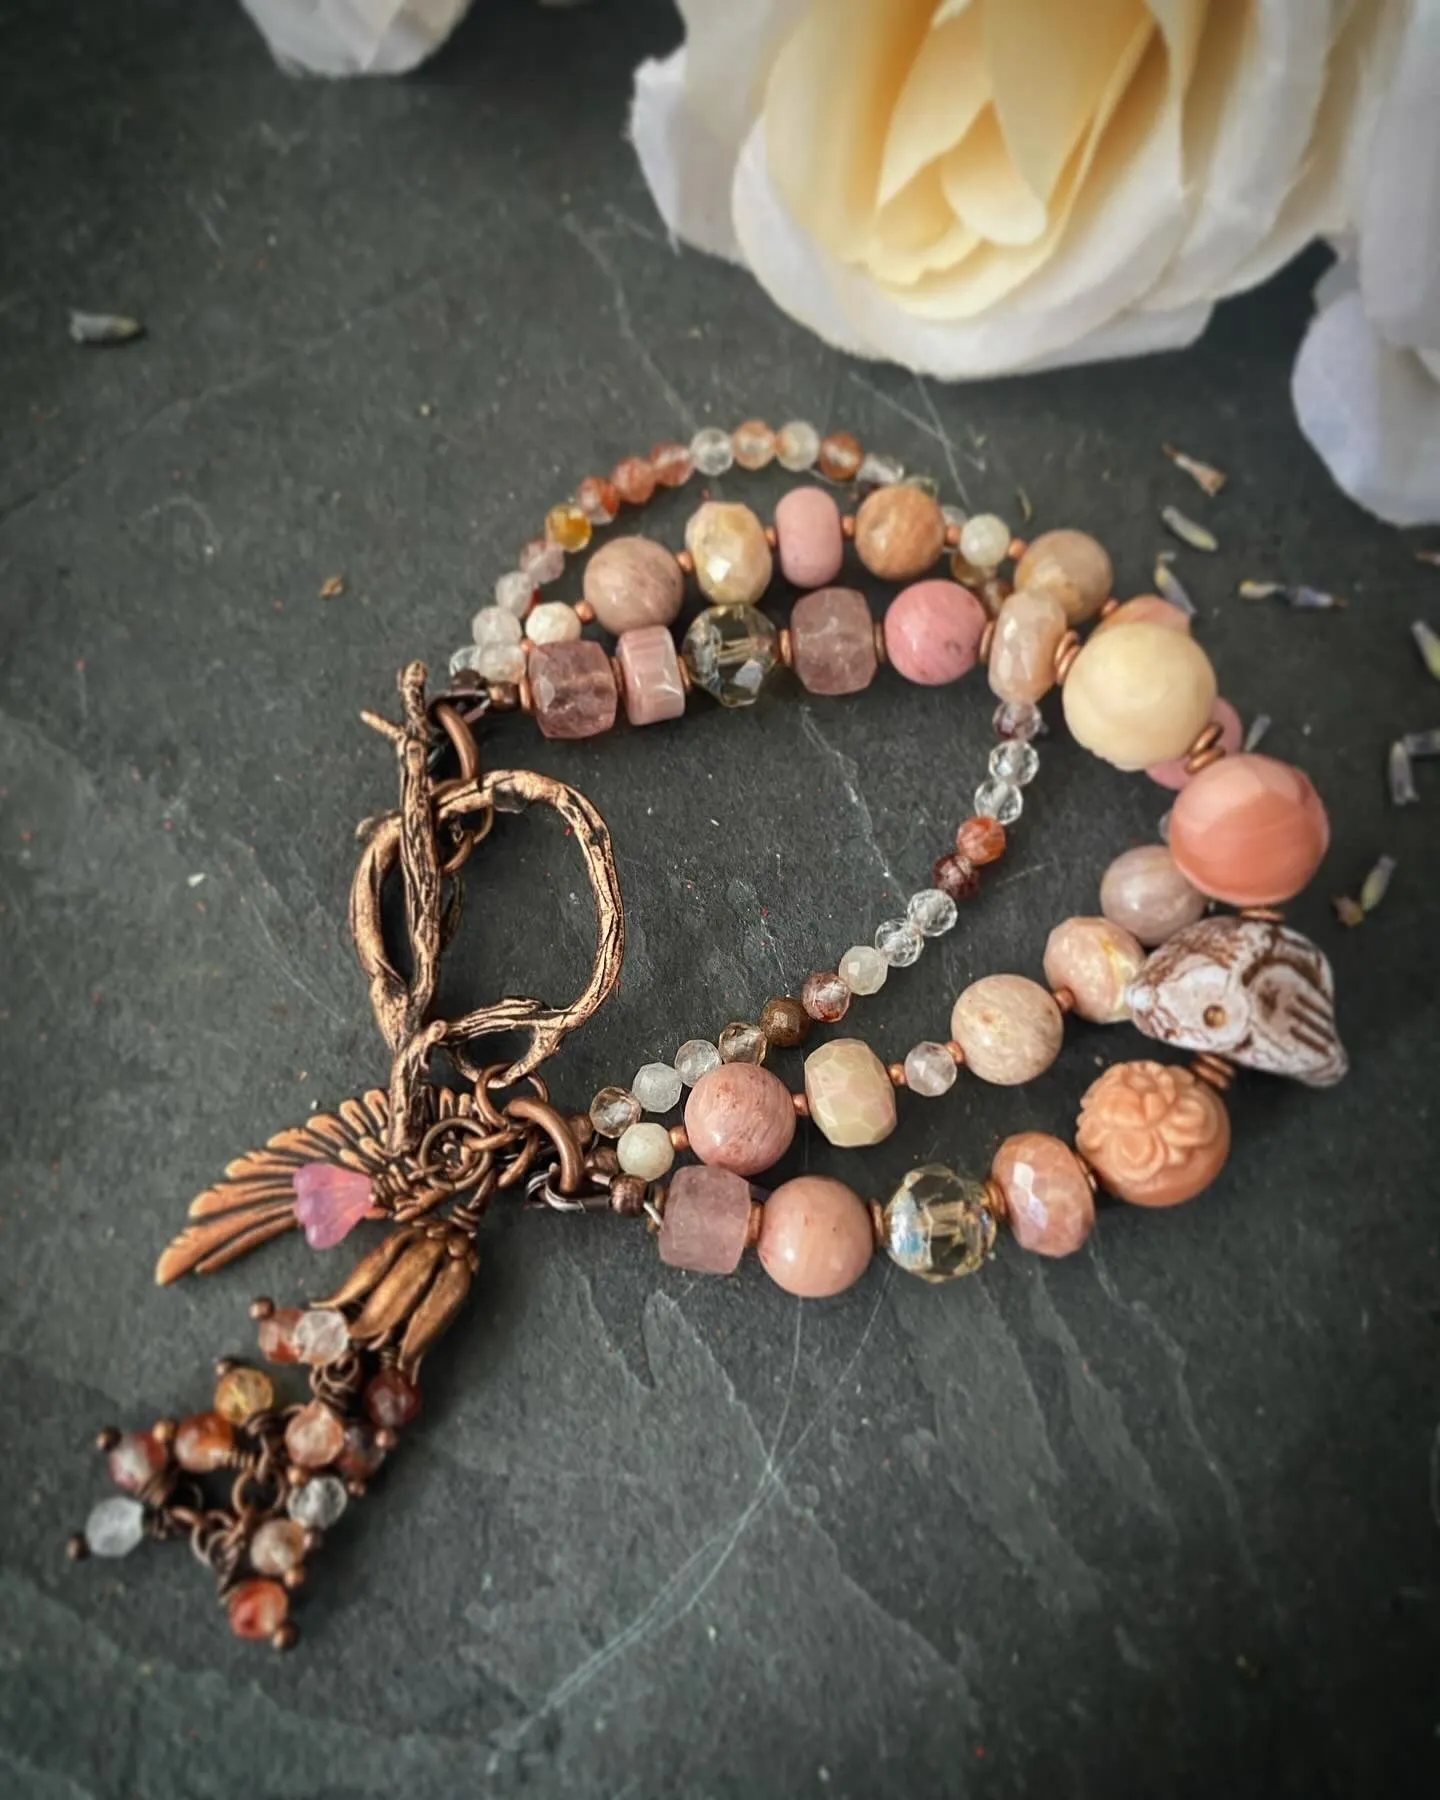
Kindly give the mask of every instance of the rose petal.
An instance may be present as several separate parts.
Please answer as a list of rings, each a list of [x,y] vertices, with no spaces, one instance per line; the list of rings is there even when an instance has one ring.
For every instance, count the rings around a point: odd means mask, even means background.
[[[637,68],[629,131],[653,199],[668,229],[699,249],[736,261],[743,260],[731,219],[733,160],[703,123],[689,99],[686,80],[687,52],[683,47],[664,60],[648,60]]]
[[[983,17],[976,6],[942,22],[932,23],[897,99],[886,138],[877,199],[883,207],[922,171],[960,141],[991,98],[990,74],[983,57]]]
[[[441,45],[469,8],[470,0],[242,0],[279,63],[287,72],[335,76],[399,74],[415,67]]]
[[[1359,274],[1367,315],[1376,329],[1394,345],[1440,350],[1440,8],[1432,2],[1411,7],[1391,89],[1382,109],[1369,151],[1367,175],[1357,221],[1360,237]]]

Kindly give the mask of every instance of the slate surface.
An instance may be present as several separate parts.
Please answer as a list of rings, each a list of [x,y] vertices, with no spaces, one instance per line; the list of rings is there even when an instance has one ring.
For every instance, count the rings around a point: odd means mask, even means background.
[[[1343,503],[1294,430],[1286,384],[1314,264],[1223,310],[1200,348],[1168,360],[950,391],[838,358],[777,315],[740,273],[666,245],[621,134],[631,67],[677,35],[661,3],[557,13],[486,1],[433,69],[401,84],[302,86],[277,75],[236,7],[171,0],[71,9],[24,0],[5,21],[0,315],[0,897],[3,901],[3,1759],[13,1796],[876,1794],[1376,1795],[1434,1791],[1440,1445],[1435,1377],[1434,770],[1413,812],[1384,806],[1383,743],[1438,717],[1406,623],[1440,601],[1407,542]],[[1354,1076],[1326,1096],[1256,1079],[1235,1094],[1236,1154],[1205,1200],[1164,1217],[1111,1208],[1088,1251],[1058,1267],[1006,1251],[979,1280],[936,1291],[879,1268],[839,1302],[801,1308],[751,1267],[729,1284],[664,1271],[638,1229],[527,1215],[497,1220],[473,1314],[431,1361],[424,1424],[335,1540],[303,1605],[305,1648],[285,1661],[232,1642],[182,1551],[68,1570],[58,1548],[105,1485],[85,1447],[92,1427],[202,1403],[212,1355],[248,1344],[247,1298],[314,1279],[303,1247],[158,1295],[148,1271],[190,1194],[237,1151],[384,1070],[342,924],[354,821],[391,802],[388,758],[355,719],[415,653],[440,663],[545,502],[632,447],[753,413],[837,421],[1010,514],[1023,483],[1042,523],[1095,523],[1132,592],[1146,587],[1165,499],[1214,521],[1222,553],[1181,558],[1227,693],[1312,771],[1332,807],[1334,851],[1295,915],[1334,958]],[[566,748],[510,721],[490,753],[566,774],[614,825],[632,932],[623,988],[555,1071],[571,1102],[796,981],[894,908],[943,848],[985,755],[989,707],[976,689],[920,693],[887,676],[854,703],[776,695],[743,717],[698,706],[684,727]],[[956,931],[862,1015],[883,1053],[941,1029],[951,995],[975,973],[1037,967],[1047,925],[1094,902],[1105,861],[1154,832],[1164,798],[1052,739],[1006,869]],[[571,991],[589,954],[578,867],[555,826],[509,821],[478,857],[456,992]],[[903,1131],[866,1161],[807,1144],[804,1156],[877,1192],[922,1159],[982,1170],[997,1136],[1027,1124],[1063,1130],[1095,1065],[1137,1043],[1084,1029],[1034,1087],[907,1106]],[[1243,574],[1308,580],[1348,591],[1349,612],[1312,618],[1232,597]],[[1326,907],[1387,848],[1401,861],[1385,911],[1347,936]],[[143,344],[85,353],[64,338],[68,305],[140,313]],[[1232,486],[1211,506],[1157,453],[1170,437],[1229,468]]]

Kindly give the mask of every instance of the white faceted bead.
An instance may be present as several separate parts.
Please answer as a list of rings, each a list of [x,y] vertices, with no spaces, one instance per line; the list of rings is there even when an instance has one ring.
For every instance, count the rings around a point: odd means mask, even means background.
[[[567,603],[551,601],[537,605],[525,621],[525,634],[533,643],[554,643],[572,641],[581,636],[581,621],[575,609]]]
[[[487,682],[519,682],[525,671],[525,653],[517,643],[481,646],[477,668]]]
[[[308,1529],[325,1530],[334,1525],[346,1510],[348,1498],[344,1484],[333,1475],[320,1474],[312,1476],[301,1485],[292,1489],[287,1500],[287,1510],[291,1518]]]
[[[94,1555],[105,1557],[121,1557],[133,1550],[144,1538],[144,1508],[140,1502],[126,1496],[116,1496],[102,1501],[92,1508],[85,1525],[84,1536],[87,1547]]]
[[[948,1091],[955,1083],[957,1076],[957,1065],[945,1045],[933,1042],[920,1042],[913,1046],[905,1057],[904,1065],[907,1087],[924,1097],[937,1097]]]
[[[559,578],[565,568],[565,554],[561,546],[544,539],[535,540],[522,551],[519,561],[520,571],[537,586],[545,585]]]
[[[472,635],[476,644],[482,648],[498,645],[511,645],[520,643],[522,629],[520,621],[513,612],[499,606],[488,606],[477,611],[472,620]]]
[[[989,768],[992,777],[1021,788],[1033,779],[1039,768],[1039,754],[1029,742],[1015,740],[999,743],[990,751]]]
[[[292,1335],[293,1346],[299,1361],[320,1367],[335,1361],[346,1354],[350,1346],[349,1330],[344,1315],[337,1310],[329,1308],[307,1309],[295,1323]]]
[[[645,1064],[638,1070],[632,1083],[631,1091],[646,1112],[661,1113],[668,1111],[678,1103],[684,1084],[676,1068],[663,1062],[656,1061]]]
[[[723,475],[733,467],[734,455],[730,434],[717,426],[699,430],[690,443],[690,453],[695,469],[703,474],[713,476]]]
[[[1019,789],[1006,781],[992,778],[983,783],[976,789],[973,802],[975,813],[983,817],[992,817],[1005,826],[1018,819],[1023,809],[1023,797]]]
[[[951,896],[939,888],[931,888],[913,893],[907,905],[907,917],[910,923],[926,937],[934,937],[946,933],[955,925],[958,915],[957,905]]]
[[[969,518],[961,528],[959,549],[964,559],[978,569],[993,569],[1003,561],[1007,553],[1011,537],[1008,525],[995,514],[980,514]]]
[[[504,574],[497,579],[494,590],[494,606],[517,617],[524,615],[529,606],[536,584],[533,575],[515,569]]]
[[[952,504],[942,504],[941,512],[947,528],[953,527],[957,533],[962,530],[968,519],[968,514],[964,509]]]
[[[679,1047],[674,1058],[674,1067],[684,1085],[691,1088],[706,1073],[720,1066],[722,1059],[717,1046],[709,1040],[688,1040]]]
[[[846,951],[839,961],[837,973],[855,995],[869,995],[878,992],[884,985],[888,972],[889,964],[879,950],[869,945],[855,945]]]
[[[885,921],[877,928],[874,939],[874,947],[890,967],[909,967],[917,960],[923,947],[923,939],[919,930],[907,919],[898,918]]]
[[[621,1169],[626,1173],[651,1181],[658,1179],[668,1172],[674,1161],[674,1151],[668,1131],[658,1123],[643,1122],[629,1126],[617,1142],[616,1153]]]
[[[878,453],[871,452],[864,455],[855,478],[859,485],[887,486],[900,484],[904,479],[905,472],[903,466],[897,459]]]
[[[1003,701],[998,704],[992,717],[992,723],[997,737],[1006,740],[1017,740],[1028,742],[1039,734],[1043,726],[1043,718],[1038,707],[1029,702],[1013,702]]]
[[[450,675],[454,676],[464,671],[478,671],[482,652],[479,646],[472,643],[457,649],[450,657],[448,666]]]
[[[820,435],[814,426],[804,421],[791,421],[784,425],[776,435],[776,456],[782,467],[793,472],[805,471],[813,467],[818,459],[820,444]]]

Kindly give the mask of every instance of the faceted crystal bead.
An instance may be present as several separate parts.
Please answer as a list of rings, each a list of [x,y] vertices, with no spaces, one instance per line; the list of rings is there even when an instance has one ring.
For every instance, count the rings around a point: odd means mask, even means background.
[[[959,915],[955,900],[941,888],[933,887],[913,893],[907,904],[907,919],[924,937],[934,937],[945,934],[953,928]]]
[[[617,1086],[607,1086],[597,1092],[590,1103],[589,1116],[595,1131],[602,1137],[617,1139],[630,1126],[640,1119],[642,1111],[641,1103],[631,1092]]]
[[[350,1347],[349,1331],[344,1315],[333,1308],[318,1308],[303,1312],[294,1330],[294,1342],[298,1360],[314,1366],[321,1366],[334,1362],[346,1354]]]
[[[367,1481],[383,1463],[386,1453],[376,1444],[373,1431],[367,1423],[353,1420],[346,1424],[344,1448],[334,1464],[338,1475],[345,1481]]]
[[[848,1008],[851,996],[848,986],[836,972],[813,972],[802,985],[801,1004],[809,1017],[822,1022],[834,1022],[843,1017]]]
[[[975,790],[973,801],[977,815],[993,818],[1002,825],[1012,824],[1019,818],[1023,809],[1023,797],[1019,789],[1007,781],[991,777]]]
[[[645,1063],[637,1072],[632,1082],[631,1092],[644,1111],[662,1114],[674,1107],[680,1100],[683,1084],[681,1076],[672,1065],[658,1061]]]
[[[890,967],[909,967],[917,961],[923,947],[923,934],[907,919],[886,920],[877,928],[874,938],[874,947]]]
[[[523,634],[521,622],[514,612],[498,605],[489,605],[477,611],[472,618],[472,633],[476,644],[483,649],[498,645],[519,645]]]
[[[648,1181],[658,1180],[668,1172],[674,1162],[674,1149],[667,1129],[657,1123],[643,1122],[628,1127],[617,1143],[617,1156],[622,1171]]]
[[[781,427],[776,436],[776,456],[782,467],[791,472],[801,472],[813,468],[819,456],[820,435],[814,426],[804,421],[791,421]]]
[[[996,707],[992,721],[996,736],[1002,739],[1028,742],[1040,734],[1043,726],[1043,717],[1038,707],[1027,701],[1001,701]]]
[[[1007,1221],[1018,1244],[1034,1253],[1051,1256],[1069,1255],[1081,1247],[1093,1226],[1096,1211],[1091,1187],[1073,1151],[1061,1141],[1041,1132],[1024,1132],[1005,1139],[992,1162],[991,1175],[1005,1196]]]
[[[656,482],[665,487],[674,488],[681,486],[690,478],[694,466],[687,446],[669,440],[652,447],[649,460]]]
[[[768,1045],[764,1031],[758,1024],[736,1020],[726,1025],[718,1036],[719,1052],[722,1063],[764,1063]]]
[[[339,1415],[321,1401],[311,1401],[289,1417],[285,1432],[285,1448],[290,1461],[302,1469],[321,1468],[333,1462],[343,1449],[344,1425]]]
[[[965,524],[969,516],[963,508],[951,503],[943,503],[941,509],[948,531],[953,530],[958,534]]]
[[[993,747],[989,755],[989,770],[992,778],[1020,787],[1027,785],[1039,770],[1039,756],[1032,744],[1019,740],[1003,741]]]
[[[853,994],[870,995],[880,991],[888,974],[889,963],[879,950],[869,945],[855,945],[846,951],[839,961],[838,973]]]
[[[576,489],[575,502],[593,526],[601,527],[609,525],[617,515],[620,507],[620,495],[613,483],[603,476],[590,476],[583,479]]]
[[[529,540],[522,548],[518,560],[518,571],[528,577],[535,586],[542,586],[554,581],[564,572],[565,561],[563,549],[542,537]],[[499,594],[497,583],[497,602]]]
[[[992,1252],[997,1227],[983,1183],[963,1179],[944,1165],[932,1164],[908,1172],[884,1210],[888,1255],[902,1268],[933,1284],[977,1271]]]
[[[1053,595],[1029,593],[1019,589],[1004,600],[996,619],[988,661],[988,677],[991,690],[1001,701],[1035,704],[1054,685],[1056,652],[1067,628],[1064,606]]]
[[[174,1443],[175,1458],[180,1467],[191,1473],[206,1473],[225,1466],[234,1445],[234,1428],[221,1414],[212,1411],[191,1416],[182,1421],[177,1428]]]
[[[865,452],[855,477],[857,484],[874,488],[898,485],[905,481],[905,471],[902,463],[896,458],[875,452]],[[927,498],[931,498],[919,484],[912,484]]]
[[[581,636],[581,621],[575,609],[565,602],[549,601],[535,606],[525,620],[525,637],[534,644],[572,642]]]
[[[363,1405],[375,1428],[398,1430],[414,1417],[420,1407],[420,1391],[417,1385],[396,1367],[381,1369],[364,1388]]]
[[[289,1610],[288,1594],[280,1583],[269,1579],[251,1579],[239,1583],[229,1594],[225,1603],[231,1630],[237,1637],[247,1640],[268,1640],[285,1621]]]
[[[995,514],[978,514],[969,518],[961,529],[959,547],[960,553],[971,565],[983,570],[993,570],[1006,558],[1011,537],[1009,526]]]
[[[831,481],[842,483],[852,481],[857,474],[863,459],[863,449],[858,439],[848,432],[836,431],[826,435],[820,442],[817,461],[821,474]]]
[[[978,867],[995,862],[1003,855],[1006,845],[1006,832],[994,816],[978,815],[967,819],[956,829],[956,852]]]
[[[497,579],[494,590],[494,606],[490,610],[506,613],[516,617],[523,616],[529,607],[537,584],[533,575],[520,570],[513,570],[502,575]],[[564,557],[557,546],[546,546]]]
[[[707,427],[696,433],[690,443],[690,454],[696,470],[706,476],[720,476],[730,470],[735,460],[729,433],[717,427]]]
[[[525,652],[519,643],[486,646],[479,649],[475,667],[487,683],[518,683],[525,673]]]
[[[790,623],[792,664],[797,678],[808,692],[829,696],[860,692],[874,679],[878,663],[873,620],[865,596],[854,590],[827,586],[800,598],[792,610]]]
[[[452,653],[447,664],[449,674],[452,678],[467,672],[478,672],[484,653],[473,642],[462,646]]]
[[[291,1490],[287,1500],[287,1510],[291,1518],[304,1528],[320,1531],[328,1529],[337,1522],[346,1509],[348,1497],[344,1484],[335,1476],[323,1474],[313,1476]]]
[[[753,704],[764,681],[779,661],[777,630],[767,616],[751,605],[720,605],[707,608],[692,621],[683,641],[683,658],[695,684],[725,706],[735,707]]]
[[[293,1307],[275,1309],[259,1322],[257,1329],[257,1342],[260,1354],[271,1363],[289,1364],[299,1360],[294,1341],[294,1330],[301,1316],[301,1309]]]
[[[729,1170],[698,1164],[685,1164],[669,1183],[658,1241],[659,1256],[666,1265],[700,1273],[729,1274],[737,1267],[747,1240],[752,1201],[749,1182]]]
[[[251,1540],[249,1550],[251,1566],[261,1575],[280,1578],[302,1563],[305,1551],[305,1529],[293,1519],[274,1518],[262,1523]]]
[[[613,726],[618,708],[618,692],[610,660],[599,643],[585,640],[568,643],[535,644],[528,663],[535,718],[543,735],[552,739],[579,739],[602,733]]]
[[[214,1394],[214,1409],[232,1424],[241,1424],[257,1414],[268,1411],[273,1407],[275,1398],[273,1384],[261,1371],[242,1365],[229,1369],[218,1381]]]
[[[127,1493],[139,1493],[165,1465],[166,1453],[164,1445],[150,1433],[131,1432],[123,1435],[106,1457],[108,1474],[115,1485]]]
[[[644,506],[652,497],[656,484],[655,472],[649,459],[642,457],[628,457],[617,463],[611,473],[611,480],[623,501],[634,506]]]
[[[811,1119],[828,1140],[838,1147],[866,1147],[880,1142],[893,1132],[897,1117],[894,1086],[884,1063],[862,1039],[836,1037],[808,1055],[805,1062],[805,1090]]]
[[[96,1504],[88,1516],[84,1531],[85,1543],[90,1552],[100,1557],[121,1557],[133,1550],[144,1539],[144,1507],[137,1500],[124,1496],[112,1496]]]
[[[932,884],[955,901],[972,898],[979,891],[980,881],[974,866],[967,858],[957,853],[943,856],[936,861],[932,869]]]
[[[552,507],[545,516],[545,537],[565,551],[572,554],[583,550],[589,543],[593,530],[592,523],[580,506],[571,500]]]
[[[685,1086],[690,1087],[711,1069],[719,1066],[721,1061],[720,1051],[710,1040],[688,1040],[679,1047],[674,1058],[674,1066]]]
[[[782,1049],[796,1047],[808,1036],[812,1019],[800,997],[785,995],[770,998],[763,1007],[758,1021],[769,1045]]]
[[[765,467],[776,457],[776,437],[764,421],[753,419],[742,422],[733,432],[731,441],[735,462],[744,469],[754,471]]]
[[[956,1082],[958,1070],[954,1060],[946,1045],[923,1040],[911,1047],[904,1060],[906,1084],[912,1091],[925,1097],[937,1097],[947,1092]]]
[[[774,559],[762,523],[752,509],[744,504],[706,501],[692,514],[685,526],[685,543],[694,563],[696,581],[711,604],[730,606],[752,606],[765,592],[770,582]]]

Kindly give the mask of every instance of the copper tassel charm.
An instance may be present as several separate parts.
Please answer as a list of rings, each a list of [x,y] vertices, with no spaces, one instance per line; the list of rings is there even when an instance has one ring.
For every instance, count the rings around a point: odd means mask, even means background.
[[[466,1304],[480,1260],[476,1239],[487,1208],[497,1196],[538,1197],[565,1210],[607,1205],[584,1155],[590,1123],[557,1112],[536,1069],[611,992],[624,954],[623,909],[607,826],[584,796],[554,779],[525,770],[482,773],[472,728],[459,708],[476,696],[426,703],[424,666],[414,662],[399,675],[403,721],[363,716],[394,745],[400,770],[400,808],[361,827],[364,845],[351,891],[350,920],[377,1023],[392,1056],[389,1083],[283,1132],[236,1161],[190,1204],[190,1222],[161,1252],[156,1282],[217,1270],[289,1229],[302,1228],[312,1249],[332,1248],[364,1220],[390,1227],[328,1296],[301,1309],[256,1299],[257,1364],[220,1361],[207,1410],[122,1435],[108,1428],[96,1439],[118,1492],[95,1505],[71,1555],[123,1556],[146,1538],[184,1537],[212,1573],[233,1632],[287,1649],[297,1638],[290,1602],[322,1540],[392,1452],[420,1404],[419,1374],[425,1356]],[[442,953],[460,913],[460,868],[492,831],[496,810],[544,802],[561,813],[582,852],[599,927],[595,966],[582,994],[567,1008],[515,996],[448,1021],[431,1017]],[[380,915],[383,892],[397,864],[403,881],[410,978],[399,975],[387,949]],[[488,1063],[475,1049],[481,1038],[513,1030],[529,1040],[514,1062]],[[470,1086],[456,1090],[428,1080],[431,1056],[442,1049]],[[437,782],[431,771],[450,750],[458,773]]]

